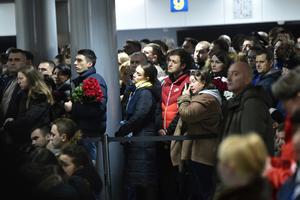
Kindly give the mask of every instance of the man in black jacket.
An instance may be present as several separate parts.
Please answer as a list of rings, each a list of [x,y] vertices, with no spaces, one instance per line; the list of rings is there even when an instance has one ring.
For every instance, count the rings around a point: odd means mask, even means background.
[[[82,132],[83,136],[81,141],[91,156],[92,160],[96,160],[96,150],[97,144],[91,141],[90,138],[100,136],[104,134],[106,130],[106,121],[107,87],[105,81],[102,76],[97,73],[95,67],[97,57],[93,51],[89,49],[82,49],[77,52],[76,59],[74,63],[76,71],[79,75],[78,77],[72,80],[73,87],[79,87],[81,83],[85,80],[92,78],[97,80],[102,92],[103,96],[100,101],[88,102],[84,101],[80,102],[72,100],[65,103],[65,110],[70,113],[72,118],[79,126]]]
[[[8,57],[7,66],[8,74],[7,76],[1,77],[1,81],[3,81],[3,83],[0,87],[0,106],[0,122],[0,126],[2,126],[5,119],[15,117],[17,113],[16,112],[16,108],[15,101],[16,103],[17,93],[18,93],[20,89],[18,84],[17,83],[17,74],[19,70],[28,64],[28,60],[27,60],[25,52],[21,49],[13,49],[9,52]]]

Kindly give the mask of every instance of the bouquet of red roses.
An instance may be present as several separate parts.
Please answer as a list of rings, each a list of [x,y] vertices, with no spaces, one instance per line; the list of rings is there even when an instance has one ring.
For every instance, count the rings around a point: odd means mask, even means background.
[[[79,86],[75,88],[72,94],[72,98],[74,102],[84,103],[101,102],[101,101],[103,98],[103,94],[101,89],[98,83],[97,79],[93,78],[87,78],[89,79],[85,79]]]

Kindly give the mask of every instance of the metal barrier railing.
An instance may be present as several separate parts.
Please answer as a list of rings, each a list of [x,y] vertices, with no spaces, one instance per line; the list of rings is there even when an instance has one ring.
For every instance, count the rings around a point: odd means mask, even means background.
[[[104,169],[104,176],[105,200],[112,200],[111,178],[110,166],[109,149],[109,143],[112,142],[143,142],[147,141],[150,142],[157,141],[155,142],[172,141],[182,141],[186,140],[207,139],[211,139],[216,138],[219,136],[216,134],[205,134],[197,135],[175,136],[168,136],[170,135],[162,136],[153,136],[123,137],[109,137],[108,134],[104,134],[102,137],[98,138],[92,138],[93,141],[102,142],[103,163]]]

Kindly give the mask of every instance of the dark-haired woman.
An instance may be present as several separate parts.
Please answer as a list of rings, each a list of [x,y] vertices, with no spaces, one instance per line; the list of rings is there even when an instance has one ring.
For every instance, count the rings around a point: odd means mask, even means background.
[[[62,148],[61,152],[58,158],[60,164],[62,168],[66,174],[68,178],[68,183],[72,185],[78,192],[80,196],[80,199],[91,200],[95,199],[99,199],[100,193],[102,189],[102,182],[100,177],[96,170],[90,157],[86,150],[82,146],[75,144],[68,144]]]
[[[133,76],[133,81],[135,84],[136,89],[131,95],[128,102],[126,110],[125,119],[116,134],[116,136],[124,136],[132,133],[133,136],[152,136],[156,135],[160,124],[156,124],[156,120],[160,118],[161,112],[156,112],[160,107],[160,88],[156,88],[157,74],[156,68],[152,65],[139,65],[136,70]],[[124,170],[125,180],[124,187],[126,195],[125,199],[132,200],[137,200],[141,199],[148,200],[156,199],[157,189],[157,177],[156,154],[156,146],[154,142],[133,142],[124,144],[125,150],[125,165]]]
[[[210,77],[208,72],[196,70],[191,73],[190,78],[190,85],[183,90],[183,95],[178,98],[179,114],[180,118],[175,131],[174,135],[197,135],[210,134],[215,136],[213,138],[188,141],[172,141],[171,146],[171,158],[174,166],[179,166],[180,171],[183,175],[184,179],[181,183],[181,195],[178,199],[193,199],[202,200],[211,199],[214,191],[214,168],[216,161],[216,154],[218,139],[217,141],[218,135],[221,131],[222,112],[221,109],[221,96],[219,92],[211,82]]]
[[[232,97],[232,93],[228,91],[227,84],[227,72],[230,65],[232,61],[227,52],[219,50],[218,51],[214,51],[210,52],[209,57],[210,55],[211,74],[212,78],[212,82],[217,88],[221,94],[222,95],[227,99],[231,98]]]
[[[52,77],[56,86],[55,88],[56,88],[53,92],[53,96],[55,101],[54,105],[52,107],[52,120],[54,120],[57,118],[64,117],[66,114],[64,107],[64,102],[66,102],[70,100],[71,87],[70,83],[71,71],[71,67],[65,64],[60,64],[54,68],[53,72]]]

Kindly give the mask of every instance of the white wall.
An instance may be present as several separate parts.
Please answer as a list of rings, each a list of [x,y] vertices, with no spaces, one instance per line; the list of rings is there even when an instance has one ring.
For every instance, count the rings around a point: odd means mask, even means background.
[[[157,40],[157,39],[165,41],[168,40],[168,41],[173,40],[176,46],[177,44],[177,38],[176,31],[179,29],[173,28],[170,28],[166,29],[148,29],[145,31],[144,29],[140,30],[123,30],[117,31],[117,39],[118,49],[121,49],[127,39],[130,39],[139,40],[147,38],[151,40]]]
[[[261,0],[262,2],[262,7],[264,8],[262,12],[262,17],[263,21],[283,21],[296,20],[300,20],[300,0]]]
[[[234,0],[189,0],[189,11],[186,13],[170,13],[170,0],[115,0],[116,4],[116,18],[117,30],[150,29],[158,29],[151,32],[154,34],[161,32],[165,34],[162,30],[166,28],[200,26],[245,23],[283,21],[289,21],[300,20],[300,0],[249,0],[252,4],[252,14],[251,18],[241,19],[235,19],[233,13],[233,4]],[[0,36],[16,35],[15,18],[15,9],[13,3],[0,4]],[[144,31],[138,31],[135,33],[143,34]],[[128,35],[132,33],[124,33]]]
[[[0,3],[0,36],[11,36],[16,35],[16,31],[15,16],[15,8],[14,3]]]
[[[243,19],[234,17],[234,4],[235,0],[189,0],[189,11],[185,13],[170,13],[170,0],[116,0],[116,8],[117,30],[144,29],[155,28],[178,27],[200,26],[213,25],[235,24],[240,23],[252,23],[282,21],[289,21],[300,20],[300,0],[243,0],[246,2],[251,2],[250,6],[251,16]]]

